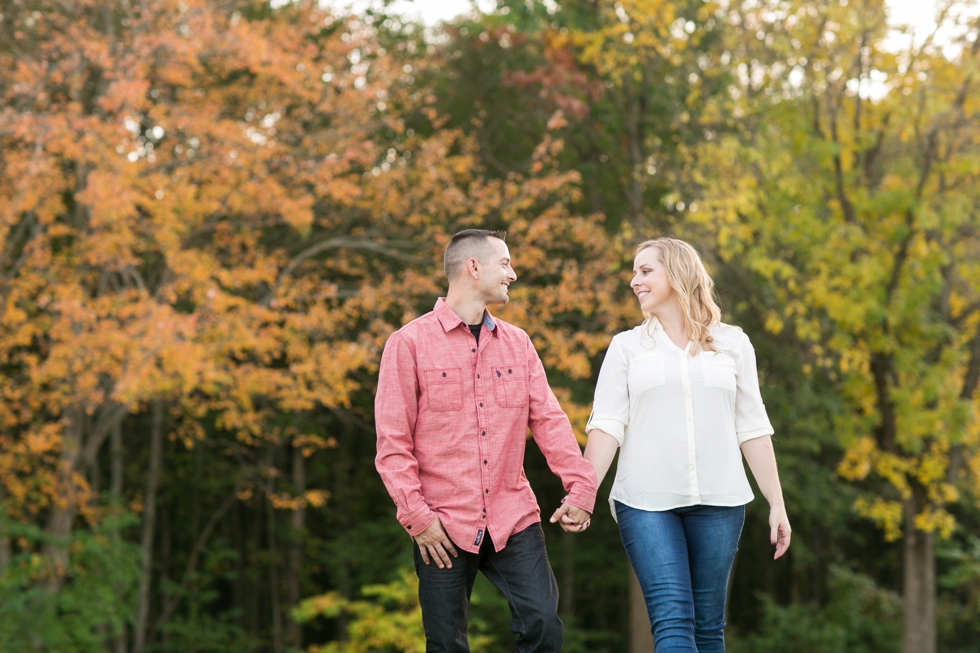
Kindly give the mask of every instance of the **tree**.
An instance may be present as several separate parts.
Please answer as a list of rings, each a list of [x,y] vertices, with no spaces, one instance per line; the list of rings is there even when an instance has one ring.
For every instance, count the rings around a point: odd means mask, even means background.
[[[133,490],[130,505],[142,514],[142,581],[132,627],[132,649],[140,652],[161,636],[194,585],[210,539],[236,504],[260,496],[270,573],[263,583],[271,609],[270,648],[284,647],[283,594],[296,597],[298,565],[294,556],[285,584],[279,574],[279,513],[323,505],[329,493],[305,482],[303,459],[338,443],[323,427],[323,413],[349,419],[353,399],[372,391],[371,375],[387,333],[431,304],[440,291],[439,261],[448,233],[473,224],[508,227],[517,237],[538,242],[526,252],[538,265],[539,312],[584,310],[574,291],[601,269],[602,230],[567,211],[577,174],[554,171],[561,140],[549,137],[534,156],[535,170],[506,180],[485,179],[471,138],[445,125],[425,87],[414,83],[427,65],[416,40],[404,33],[386,48],[372,20],[340,19],[308,2],[272,9],[265,2],[173,2],[134,6],[127,2],[17,5],[3,15],[0,86],[5,108],[0,116],[0,224],[2,415],[0,474],[8,517],[16,523],[45,523],[44,542],[3,539],[12,556],[42,553],[34,579],[55,595],[77,579],[68,560],[72,532],[107,517],[92,480],[109,435],[118,431],[130,450],[148,453],[144,492]],[[158,508],[166,494],[168,444],[224,450],[232,471],[224,480],[226,497],[192,534],[182,575],[170,580],[170,518]],[[580,377],[599,340],[575,336],[571,325],[549,335],[551,364]],[[584,268],[547,258],[567,244],[592,262]],[[287,457],[294,481],[282,482],[277,453],[286,445],[301,453]]]
[[[894,55],[882,44],[887,28],[883,4],[776,2],[737,7],[730,50],[739,78],[730,86],[734,115],[742,119],[741,136],[721,138],[705,145],[700,161],[706,209],[693,216],[711,231],[724,260],[738,259],[770,283],[772,296],[764,316],[773,334],[787,330],[810,348],[814,372],[828,375],[848,402],[835,425],[846,452],[838,471],[865,491],[854,507],[882,527],[888,540],[903,539],[904,652],[936,651],[935,537],[948,537],[956,527],[955,503],[977,500],[980,421],[976,394],[980,368],[980,303],[977,255],[980,250],[977,184],[978,92],[976,23],[958,43],[960,53],[952,61],[929,42]]]

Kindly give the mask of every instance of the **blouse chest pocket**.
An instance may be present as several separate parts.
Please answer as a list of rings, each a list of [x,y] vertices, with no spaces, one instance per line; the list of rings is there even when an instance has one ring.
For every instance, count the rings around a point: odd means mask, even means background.
[[[459,411],[462,406],[462,385],[461,372],[459,368],[446,368],[442,369],[432,369],[424,371],[426,386],[428,408],[433,411]]]
[[[725,354],[715,353],[712,355],[703,357],[703,373],[705,386],[710,387],[723,388],[735,394],[737,385],[737,369],[736,364],[732,357]]]
[[[645,391],[665,384],[665,356],[659,352],[650,352],[636,356],[630,360],[628,374],[628,387],[630,396],[635,398]]]
[[[504,365],[491,368],[493,379],[495,398],[498,405],[502,407],[523,407],[527,405],[529,400],[528,382],[526,369],[525,365]]]

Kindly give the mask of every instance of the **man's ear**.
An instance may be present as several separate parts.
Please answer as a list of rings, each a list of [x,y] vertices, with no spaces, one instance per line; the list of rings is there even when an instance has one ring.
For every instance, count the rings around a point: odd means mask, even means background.
[[[469,258],[466,263],[466,270],[468,275],[476,278],[478,274],[479,268],[479,262],[474,258]]]

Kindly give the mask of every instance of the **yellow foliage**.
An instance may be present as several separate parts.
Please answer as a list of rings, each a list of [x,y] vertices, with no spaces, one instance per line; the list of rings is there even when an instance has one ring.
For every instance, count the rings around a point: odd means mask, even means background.
[[[896,541],[902,537],[902,529],[903,513],[901,503],[878,498],[871,499],[859,498],[855,503],[855,509],[860,515],[872,520],[884,531],[886,541]]]
[[[838,473],[847,480],[858,481],[866,478],[877,461],[878,451],[873,439],[869,437],[860,438],[857,443],[846,450],[844,457],[838,467]]]
[[[898,492],[903,499],[911,497],[911,489],[909,485],[907,475],[909,471],[915,467],[915,459],[904,458],[890,453],[880,452],[874,466],[874,471],[881,477],[888,481]]]
[[[953,515],[941,508],[930,507],[916,515],[915,520],[915,525],[917,529],[926,532],[938,532],[943,538],[947,538],[951,536],[956,526],[956,521]]]
[[[857,509],[884,528],[889,538],[899,538],[902,516],[898,500],[911,502],[917,526],[948,536],[956,524],[945,505],[962,497],[964,478],[976,491],[978,467],[951,479],[950,454],[956,446],[969,462],[976,459],[980,438],[968,435],[980,431],[970,370],[980,314],[980,269],[976,264],[980,241],[969,206],[977,204],[980,185],[980,133],[973,128],[980,115],[975,95],[956,91],[970,86],[975,51],[954,62],[937,52],[893,54],[883,46],[883,33],[868,33],[868,16],[879,9],[853,3],[809,4],[807,20],[774,16],[766,3],[729,9],[733,24],[727,37],[734,75],[728,96],[717,101],[717,115],[736,115],[730,137],[698,145],[696,172],[705,181],[697,220],[725,259],[735,259],[766,280],[769,299],[760,305],[767,331],[792,334],[805,347],[813,345],[802,368],[806,374],[821,374],[839,390],[843,405],[834,422],[845,451],[837,472],[870,494]],[[870,61],[895,84],[874,100],[854,88],[847,70],[860,69]],[[958,143],[955,151],[921,144],[922,125],[929,125],[936,143]],[[862,52],[852,48],[856,38],[864,39]],[[814,18],[827,29],[813,31]]]

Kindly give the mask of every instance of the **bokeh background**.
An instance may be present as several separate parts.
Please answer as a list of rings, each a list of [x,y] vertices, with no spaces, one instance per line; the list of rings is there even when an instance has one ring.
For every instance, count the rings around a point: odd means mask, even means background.
[[[790,554],[773,563],[763,499],[752,502],[730,585],[728,645],[734,653],[976,652],[980,643],[980,45],[976,4],[966,1],[888,5],[881,0],[502,0],[474,6],[196,0],[3,0],[0,17],[0,652],[384,652],[424,650],[408,541],[374,468],[373,396],[380,353],[388,333],[429,309],[444,290],[440,256],[450,234],[467,227],[506,229],[519,280],[501,317],[529,331],[581,441],[599,366],[611,336],[641,320],[627,285],[636,242],[667,233],[696,243],[718,285],[725,321],[743,327],[755,344],[794,534]],[[615,525],[601,499],[591,529],[580,536],[546,528],[569,652],[651,650]],[[482,577],[474,591],[470,638],[474,652],[512,651],[508,608]],[[532,444],[525,470],[548,513],[563,492]]]

